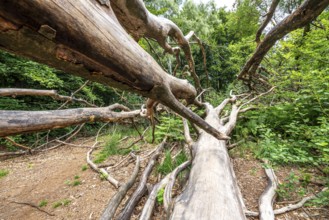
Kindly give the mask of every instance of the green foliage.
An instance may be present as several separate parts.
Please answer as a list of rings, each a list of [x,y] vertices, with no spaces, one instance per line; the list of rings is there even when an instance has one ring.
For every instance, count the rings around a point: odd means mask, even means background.
[[[175,169],[178,166],[188,160],[187,156],[186,155],[183,151],[181,152],[173,159],[169,150],[168,149],[165,153],[165,158],[163,162],[157,167],[157,172],[163,174],[161,175],[165,175],[169,173]]]
[[[165,115],[160,117],[160,124],[157,125],[155,131],[155,140],[158,144],[159,143],[167,136],[169,141],[184,141],[183,128],[182,122],[181,118],[174,115]]]
[[[235,137],[257,142],[258,146],[253,149],[256,157],[269,159],[273,164],[296,164],[306,166],[316,166],[321,168],[325,174],[328,170],[324,168],[329,166],[329,84],[329,58],[325,55],[329,49],[327,41],[329,22],[329,11],[322,13],[318,20],[325,28],[319,28],[313,27],[307,32],[301,29],[293,32],[270,53],[271,66],[268,67],[270,71],[273,71],[273,75],[269,76],[272,83],[277,86],[275,93],[259,106],[260,110],[246,113],[247,120],[240,121],[235,132]]]
[[[277,193],[279,197],[279,199],[283,200],[286,199],[292,199],[295,194],[297,193],[299,196],[300,197],[304,196],[306,192],[306,189],[302,187],[298,176],[291,172],[288,177],[284,180],[284,182],[278,185]]]
[[[0,169],[0,179],[8,175],[9,173],[9,171],[8,170]]]
[[[88,165],[83,165],[81,168],[82,171],[86,171],[88,169]]]
[[[129,153],[129,149],[127,150],[123,150],[118,147],[118,146],[120,142],[118,141],[122,138],[122,134],[116,133],[114,134],[112,134],[110,139],[109,140],[105,145],[100,152],[96,154],[94,161],[96,163],[100,163],[106,160],[109,156],[118,154],[123,155]]]
[[[61,206],[68,206],[71,202],[71,200],[67,199],[63,199],[63,200],[55,202],[54,204],[53,202],[53,208],[57,208]]]
[[[328,206],[329,204],[329,191],[328,189],[323,192],[322,191],[319,195],[318,194],[316,198],[310,201],[305,205],[310,206]]]
[[[128,154],[131,150],[130,148],[120,148],[120,142],[125,136],[132,137],[137,136],[137,131],[133,128],[131,128],[123,126],[117,126],[110,128],[112,129],[106,133],[110,133],[110,135],[103,137],[105,143],[103,147],[100,152],[98,152],[95,156],[94,162],[96,163],[100,163],[106,160],[109,156],[114,155],[124,155]]]
[[[164,188],[162,188],[158,191],[157,198],[156,196],[158,204],[161,205],[163,204],[164,200]]]
[[[40,201],[40,203],[38,205],[40,208],[46,206],[47,206],[48,202],[47,200],[44,200]]]
[[[66,185],[71,186],[76,186],[81,185],[82,182],[78,179],[81,177],[77,175],[75,176],[74,177],[73,181],[69,180],[66,180],[65,183]]]

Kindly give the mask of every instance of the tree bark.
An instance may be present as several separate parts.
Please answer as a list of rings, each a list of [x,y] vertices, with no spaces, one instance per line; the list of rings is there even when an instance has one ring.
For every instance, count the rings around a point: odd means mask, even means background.
[[[218,219],[245,219],[241,195],[236,182],[227,149],[225,141],[220,141],[202,131],[197,142],[193,144],[195,155],[193,161],[188,184],[186,188],[183,192],[177,199],[171,219],[207,220]],[[225,125],[222,124],[218,116],[220,112],[229,101],[225,99],[225,103],[217,108],[208,105],[206,121],[216,128],[220,130],[227,135],[231,132],[231,127],[235,121],[237,116],[238,108],[234,107],[232,110],[236,112],[232,116],[229,122]]]
[[[14,97],[19,96],[48,96],[53,98],[57,100],[65,101],[70,102],[78,102],[83,103],[91,107],[98,107],[95,105],[90,103],[85,100],[77,98],[75,98],[72,96],[65,96],[58,94],[56,90],[43,90],[31,89],[11,88],[0,88],[0,97],[3,96],[10,96]]]
[[[0,110],[0,137],[2,137],[24,133],[31,132],[43,131],[51,129],[67,127],[70,126],[80,124],[87,122],[93,122],[97,121],[102,122],[113,122],[129,118],[132,118],[140,115],[140,110],[137,110],[129,112],[116,112],[109,110],[109,107],[103,107],[101,108],[82,108],[62,110],[40,111],[14,111]]]
[[[122,28],[109,5],[100,5],[96,0],[78,1],[69,1],[57,0],[11,1],[7,0],[0,3],[0,47],[15,53],[59,69],[106,85],[140,94],[162,103],[208,132],[220,139],[228,139],[177,100],[178,99],[186,99],[188,103],[193,103],[196,95],[196,89],[186,80],[182,80],[167,74],[150,55],[145,52]]]
[[[292,14],[288,16],[278,24],[274,27],[271,30],[265,37],[261,43],[259,44],[251,58],[247,61],[245,65],[239,74],[238,78],[241,79],[248,78],[248,75],[254,75],[257,69],[264,57],[267,53],[274,45],[276,41],[284,37],[284,36],[292,31],[302,27],[306,25],[316,18],[329,4],[329,0],[306,0],[302,5],[295,10]]]

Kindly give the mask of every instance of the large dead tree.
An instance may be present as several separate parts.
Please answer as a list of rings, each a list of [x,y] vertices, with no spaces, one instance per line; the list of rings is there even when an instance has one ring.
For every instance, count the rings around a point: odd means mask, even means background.
[[[131,91],[160,102],[199,126],[219,139],[225,139],[229,138],[212,127],[198,116],[183,105],[178,99],[185,99],[189,103],[193,103],[196,96],[196,89],[186,81],[174,77],[166,73],[149,54],[144,51],[127,33],[120,25],[110,5],[100,5],[97,0],[79,1],[48,0],[22,1],[16,1],[2,1],[0,5],[0,47],[9,51],[19,54],[64,71],[84,77],[91,80],[124,90]]]
[[[227,139],[235,126],[239,113],[248,109],[241,109],[258,97],[239,105],[235,96],[225,100],[216,108],[206,103],[207,115],[205,121],[185,107],[178,99],[185,99],[189,105],[195,101],[196,89],[185,80],[179,79],[167,74],[135,41],[143,36],[156,39],[166,52],[176,54],[176,49],[169,46],[166,42],[167,37],[172,37],[184,52],[188,60],[190,68],[193,72],[194,65],[188,42],[189,36],[185,37],[178,27],[169,20],[157,17],[149,13],[141,0],[83,0],[79,1],[45,0],[22,1],[18,0],[3,0],[0,5],[0,47],[73,74],[117,88],[137,93],[150,99],[150,103],[161,102],[206,131],[200,131],[198,141],[194,142],[186,129],[185,134],[188,143],[193,150],[193,159],[189,182],[182,194],[172,203],[170,191],[173,185],[173,179],[180,170],[186,167],[190,162],[184,163],[154,186],[141,215],[141,219],[150,219],[157,192],[168,184],[165,193],[166,212],[171,219],[245,219],[244,205],[230,161],[225,140],[217,139]],[[67,123],[76,124],[92,120],[109,121],[117,112],[108,112],[108,109],[89,109],[37,112],[12,112],[0,111],[0,137],[24,132],[41,130],[65,126],[56,121],[59,117]],[[277,40],[289,32],[304,25],[314,18],[329,4],[329,0],[306,0],[304,4],[269,33],[259,45],[255,53],[241,72],[240,77],[244,77],[257,67],[265,55]],[[121,200],[131,184],[129,180],[120,190],[116,200]],[[227,115],[220,114],[228,103],[232,104],[231,114]],[[194,75],[195,85],[199,87],[198,76]],[[92,166],[95,170],[102,172],[98,166]],[[88,159],[94,148],[95,144],[88,153]],[[29,128],[18,127],[25,123]],[[116,210],[109,210],[111,217]],[[136,111],[132,114],[140,114]],[[51,119],[57,122],[52,123]]]

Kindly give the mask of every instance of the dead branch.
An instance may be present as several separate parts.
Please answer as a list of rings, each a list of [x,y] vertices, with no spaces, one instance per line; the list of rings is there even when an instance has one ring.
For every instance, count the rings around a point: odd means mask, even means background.
[[[12,139],[8,137],[4,137],[4,139],[5,139],[11,143],[15,146],[20,148],[24,150],[27,150],[30,154],[31,152],[31,148],[24,145],[20,144],[16,142]]]
[[[313,199],[317,198],[320,193],[325,191],[329,189],[326,187],[325,186],[318,194],[309,196],[302,199],[302,200],[295,204],[291,204],[287,206],[274,210],[274,214],[277,215],[283,214],[287,212],[289,212],[297,209],[303,207],[304,204],[309,201]],[[259,213],[257,212],[249,211],[245,211],[245,213],[247,216],[251,216],[255,217],[259,216]]]
[[[263,31],[268,24],[271,20],[274,14],[275,10],[278,5],[280,1],[281,0],[273,0],[269,9],[268,14],[267,12],[266,17],[263,21],[256,34],[256,38],[255,40],[258,45],[260,42],[260,37]]]
[[[275,219],[274,215],[273,208],[274,201],[276,197],[276,190],[278,186],[277,182],[278,182],[277,178],[272,168],[265,168],[265,172],[268,178],[268,182],[266,187],[259,200],[259,206],[260,220],[273,220]],[[264,162],[267,163],[267,161]]]
[[[187,121],[186,119],[182,118],[184,129],[184,135],[186,142],[189,146],[192,146],[193,142],[194,142],[190,135],[190,132]]]
[[[170,175],[168,183],[165,188],[163,196],[164,208],[168,217],[169,217],[171,213],[171,209],[173,208],[172,197],[172,189],[175,183],[176,178],[178,174],[181,170],[177,169],[175,169]],[[191,163],[191,161],[187,161],[181,164],[183,165],[180,166],[186,167],[190,165]]]
[[[104,168],[100,168],[92,161],[91,156],[93,151],[98,143],[98,138],[101,131],[108,123],[105,123],[98,131],[95,140],[94,144],[92,145],[90,149],[87,153],[87,157],[86,158],[87,162],[92,169],[99,173],[109,182],[117,188],[120,186],[120,183],[115,179],[111,176],[109,174]]]
[[[104,122],[113,122],[134,117],[139,116],[141,110],[137,110],[129,112],[116,112],[112,111],[107,107],[100,108],[83,108],[60,110],[38,111],[12,111],[0,110],[0,137],[14,135],[23,133],[41,131],[58,128],[61,128],[84,123],[87,122],[93,122],[97,121]]]
[[[168,174],[158,183],[154,186],[143,208],[140,218],[140,220],[147,220],[151,219],[151,217],[155,203],[157,195],[159,191],[160,190],[167,185],[170,179],[171,174],[175,172],[176,173],[178,173],[185,169],[188,165],[188,163],[184,163],[179,166],[175,168],[175,170]]]
[[[55,216],[55,214],[50,213],[42,209],[36,205],[32,203],[26,202],[19,202],[15,201],[11,201],[9,202],[22,205],[26,205],[38,210],[44,213],[45,213],[50,216]]]
[[[228,150],[232,150],[233,149],[243,142],[243,140],[241,140],[233,144],[228,145],[227,148]]]
[[[97,106],[83,99],[74,97],[73,94],[71,96],[67,96],[59,95],[57,91],[55,90],[42,90],[30,89],[10,88],[1,88],[0,91],[0,97],[3,96],[10,96],[14,97],[19,96],[47,96],[51,97],[56,100],[65,101],[65,103],[63,103],[63,105],[69,102],[79,102],[91,107],[97,107]]]
[[[158,147],[149,161],[147,166],[143,173],[140,181],[139,184],[133,194],[131,195],[124,208],[118,216],[117,219],[120,220],[129,220],[135,207],[144,194],[147,192],[147,185],[146,187],[147,180],[152,171],[153,168],[156,162],[156,161],[165,145],[167,138],[167,136]]]
[[[65,139],[64,142],[68,142],[70,140],[75,136],[78,134],[85,124],[84,122],[83,124],[82,124],[79,126],[78,127],[75,131],[75,128],[72,132],[74,133],[70,134],[69,132],[70,136]],[[52,147],[41,150],[42,151],[46,151],[55,149],[63,145],[61,142],[60,144],[53,146]],[[51,142],[48,142],[44,145],[47,145]],[[39,147],[37,148],[35,148],[35,150],[39,149]],[[56,139],[53,141],[57,140],[59,139]]]
[[[189,35],[185,36],[176,24],[169,20],[163,17],[158,17],[150,13],[147,9],[142,1],[129,1],[129,8],[125,2],[126,1],[114,0],[110,2],[116,16],[121,25],[125,28],[125,30],[133,36],[135,40],[145,37],[155,39],[163,49],[167,52],[171,54],[175,54],[174,48],[173,48],[168,44],[167,40],[168,36],[175,40],[183,51],[188,62],[189,67],[193,77],[196,87],[199,92],[202,90],[199,78],[196,73],[195,70],[194,60],[192,54],[188,40],[190,38]],[[138,10],[136,11],[136,7]]]
[[[292,31],[304,26],[308,24],[316,18],[329,4],[329,0],[306,0],[303,4],[298,7],[293,13],[288,16],[278,24],[272,28],[262,41],[257,47],[254,53],[250,59],[246,63],[243,68],[238,75],[238,79],[248,80],[253,74],[255,74],[261,62],[267,53],[274,45],[276,41],[284,37],[284,36]]]
[[[86,82],[75,91],[71,94],[70,98],[73,98],[75,94],[76,94],[84,88],[89,82],[89,80],[86,80],[88,81],[84,81]],[[61,105],[58,109],[62,109],[69,101],[68,99],[66,102]],[[98,107],[94,105],[93,105],[92,107]]]
[[[138,155],[136,158],[136,164],[133,172],[129,180],[119,188],[117,193],[111,198],[108,204],[104,210],[102,216],[99,218],[102,220],[111,220],[113,217],[119,205],[124,198],[128,191],[133,185],[135,182],[136,178],[137,178],[140,165],[140,158]]]
[[[87,145],[83,145],[79,144],[80,145],[65,142],[60,140],[55,140],[55,142],[57,142],[63,145],[66,145],[76,147],[86,148],[90,148],[91,147]]]

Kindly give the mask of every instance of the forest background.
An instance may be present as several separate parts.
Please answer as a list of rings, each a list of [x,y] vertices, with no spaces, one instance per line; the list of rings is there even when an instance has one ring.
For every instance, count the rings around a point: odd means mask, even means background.
[[[292,32],[274,46],[262,63],[262,72],[276,88],[274,92],[261,99],[256,105],[257,109],[244,114],[234,131],[232,142],[240,142],[240,146],[232,152],[244,156],[248,155],[260,159],[266,159],[274,166],[299,166],[303,174],[297,178],[293,172],[278,191],[280,197],[289,196],[290,191],[298,192],[302,197],[309,182],[316,181],[328,186],[329,182],[329,46],[329,10],[327,9],[316,20],[304,28]],[[201,80],[202,87],[207,89],[206,100],[216,105],[226,98],[232,89],[236,94],[244,91],[244,85],[235,78],[256,47],[255,36],[263,15],[267,14],[267,9],[271,1],[248,0],[236,1],[233,10],[218,9],[214,2],[197,5],[191,1],[173,0],[145,0],[145,4],[151,13],[169,18],[179,26],[185,34],[193,29],[203,43],[206,54],[206,71],[204,67],[202,52],[196,43],[192,47],[196,70]],[[0,50],[0,88],[17,88],[56,89],[60,95],[69,95],[86,83],[83,79],[13,55]],[[75,97],[84,99],[98,106],[106,106],[118,102],[126,105],[132,109],[139,108],[145,100],[139,96],[110,88],[94,82],[88,82]],[[25,97],[0,97],[0,110],[37,110],[58,109],[63,103],[46,97],[23,96]],[[155,131],[156,141],[160,142],[165,134],[169,134],[171,139],[178,142],[184,140],[181,119],[175,115],[161,114]],[[173,74],[176,60],[172,55],[164,55],[162,49],[152,40],[141,39],[138,43],[159,62],[168,73]],[[70,127],[46,132],[10,137],[17,142],[32,147],[47,141],[39,137],[55,138],[74,129]],[[275,23],[293,11],[302,1],[281,1],[274,17],[271,22]],[[80,135],[87,136],[94,134],[102,124],[94,123],[84,127]],[[0,146],[13,151],[18,150],[12,143],[0,138]],[[183,68],[177,71],[177,76],[193,81],[188,71]],[[329,191],[326,194],[313,202],[324,205],[329,204]],[[71,103],[62,108],[74,108],[84,106],[78,103]],[[309,172],[309,168],[316,168],[320,174],[315,176]],[[149,121],[141,121],[139,126],[145,126]],[[182,58],[183,66],[187,65]],[[120,132],[125,132],[123,127]]]

